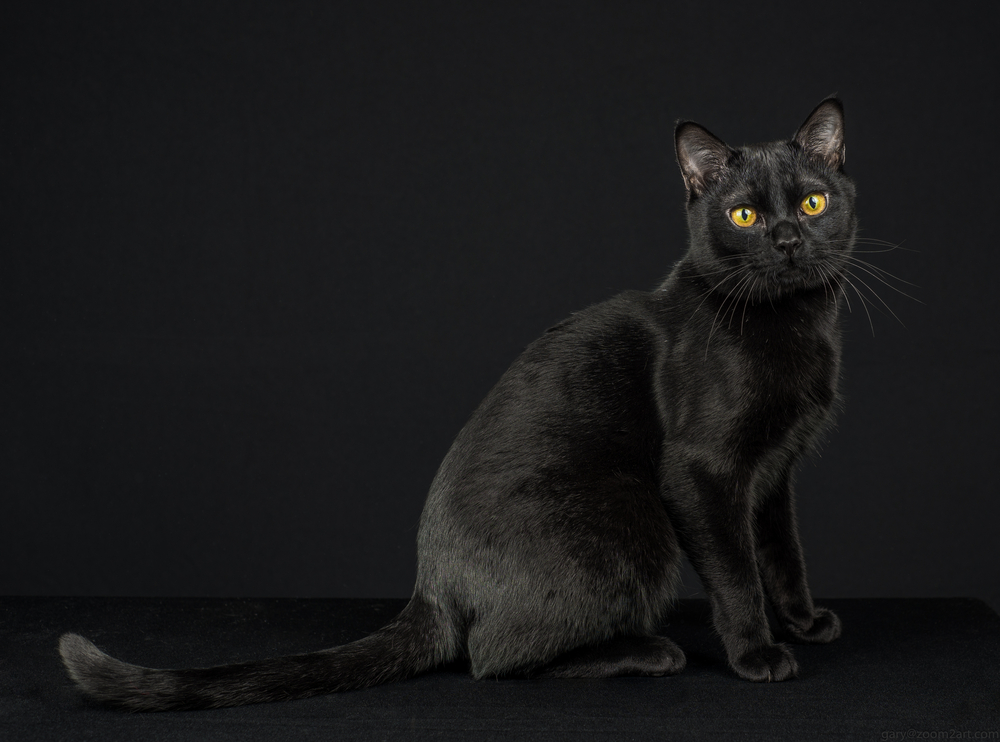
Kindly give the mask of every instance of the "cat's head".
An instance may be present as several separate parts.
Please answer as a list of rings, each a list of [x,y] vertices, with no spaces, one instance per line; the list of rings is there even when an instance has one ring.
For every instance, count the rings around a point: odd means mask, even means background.
[[[681,122],[674,132],[677,158],[688,193],[688,219],[691,238],[690,257],[696,270],[723,292],[731,293],[738,284],[745,295],[758,300],[773,298],[792,292],[826,286],[837,287],[858,228],[854,210],[855,188],[843,171],[845,154],[843,106],[836,98],[824,100],[810,115],[791,140],[732,148],[695,122]]]

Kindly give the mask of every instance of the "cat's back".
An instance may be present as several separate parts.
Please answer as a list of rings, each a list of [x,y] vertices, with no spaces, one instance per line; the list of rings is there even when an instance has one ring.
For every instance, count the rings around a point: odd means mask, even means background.
[[[628,421],[643,417],[643,413],[650,405],[656,360],[666,336],[659,320],[660,303],[654,293],[629,291],[576,313],[549,329],[519,356],[485,399],[473,420],[480,415],[486,420],[503,420],[524,435],[542,431],[549,436],[561,434],[576,445],[591,432],[597,434],[609,428],[628,427]]]
[[[519,479],[558,472],[564,477],[607,465],[621,467],[638,456],[653,458],[661,433],[656,407],[654,386],[658,361],[666,338],[660,320],[662,298],[652,292],[629,291],[576,313],[550,329],[523,351],[478,407],[456,439],[431,488],[479,488],[489,479],[495,488],[501,476],[504,486],[515,487]]]

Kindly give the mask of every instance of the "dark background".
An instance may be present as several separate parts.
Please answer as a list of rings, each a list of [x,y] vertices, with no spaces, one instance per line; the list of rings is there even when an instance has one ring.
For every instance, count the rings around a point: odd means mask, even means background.
[[[997,476],[997,196],[998,54],[987,3],[968,5],[823,4],[669,3],[293,3],[99,4],[67,2],[7,9],[0,31],[0,395],[0,593],[33,595],[286,596],[407,596],[413,580],[416,527],[426,489],[454,434],[517,353],[556,320],[624,289],[654,287],[684,250],[683,186],[672,157],[672,127],[678,118],[693,118],[733,144],[788,137],[822,97],[839,92],[847,109],[848,171],[858,182],[862,234],[906,248],[860,256],[919,287],[891,281],[922,304],[858,271],[869,310],[857,296],[846,319],[845,409],[821,456],[802,467],[799,508],[814,592],[821,597],[978,596],[1000,609]],[[684,597],[699,590],[689,572]]]

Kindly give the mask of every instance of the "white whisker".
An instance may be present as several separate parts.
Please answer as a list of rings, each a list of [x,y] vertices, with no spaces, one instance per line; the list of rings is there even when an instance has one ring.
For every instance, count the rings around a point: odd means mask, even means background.
[[[713,319],[708,338],[706,342],[705,359],[707,360],[711,340],[714,334],[716,325],[719,318],[720,313],[722,313],[722,322],[726,322],[726,315],[729,310],[723,311],[726,305],[741,286],[752,277],[750,268],[745,266],[742,275],[736,285],[732,287],[723,299]]]
[[[867,316],[873,337],[875,336],[874,325],[864,297],[854,284],[849,279],[845,273],[842,277],[847,284],[849,286],[853,289],[859,298]],[[846,291],[845,293],[845,299],[846,297]]]
[[[876,291],[862,279],[852,272],[851,276],[859,282],[872,294],[901,325],[905,327],[905,325]],[[873,304],[877,310],[877,305]],[[857,291],[856,286],[855,289]]]
[[[885,270],[853,256],[848,255],[844,257],[851,263],[851,265],[864,271],[898,293],[922,304],[923,302],[892,285],[882,277],[883,275],[915,288],[920,288],[919,286],[896,276]]]

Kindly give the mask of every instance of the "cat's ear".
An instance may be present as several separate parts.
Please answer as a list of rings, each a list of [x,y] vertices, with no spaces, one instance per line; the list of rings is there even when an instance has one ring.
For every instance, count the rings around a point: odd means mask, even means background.
[[[842,103],[836,98],[828,98],[821,103],[809,116],[796,133],[794,139],[808,155],[825,163],[835,169],[842,169],[845,160],[846,150],[844,139],[844,115]]]
[[[675,129],[675,144],[676,156],[686,187],[692,196],[701,195],[712,181],[718,178],[733,152],[726,144],[698,124],[691,122],[680,122]]]

